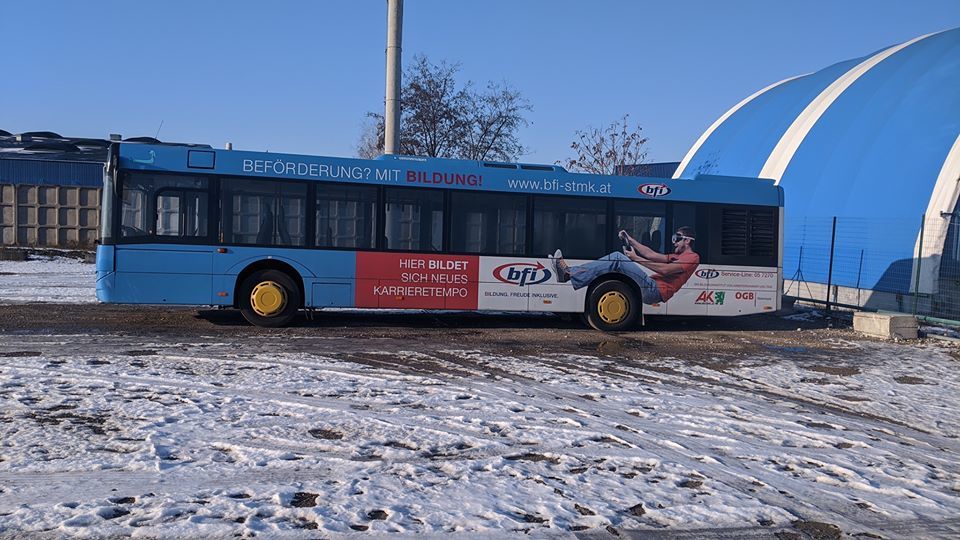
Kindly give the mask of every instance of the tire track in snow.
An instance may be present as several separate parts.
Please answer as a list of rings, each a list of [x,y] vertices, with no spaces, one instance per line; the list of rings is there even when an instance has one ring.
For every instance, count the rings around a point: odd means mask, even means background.
[[[744,479],[723,469],[701,461],[698,466],[706,471],[712,478],[772,506],[797,510],[805,509],[814,515],[827,515],[836,520],[850,520],[850,524],[868,525],[876,518],[871,513],[847,501],[833,500],[826,505],[788,499],[780,494],[759,493],[747,479],[757,475],[743,470]],[[570,402],[581,402],[586,409],[597,410],[598,404],[579,395],[554,391],[544,387],[531,385],[531,379],[515,376],[513,381],[529,392],[537,389],[538,393],[527,393],[524,401],[529,404],[539,402],[545,406],[555,402],[556,398]],[[671,445],[656,441],[652,443],[659,449],[652,453],[658,457],[669,458],[681,463],[695,460],[697,456],[716,454],[712,448],[700,445],[687,438],[684,442],[684,450],[695,450],[691,452],[679,451]],[[619,409],[604,408],[604,413],[596,420],[607,427],[610,432],[644,450],[651,441],[616,431],[616,425],[635,423],[637,419],[626,415]],[[801,494],[805,500],[823,500],[822,494],[835,499],[843,495],[821,489],[815,489],[806,482],[801,482],[783,475],[776,475],[771,481],[769,473],[765,475],[768,485],[782,486],[786,484],[795,493]],[[654,433],[668,441],[676,435],[673,430],[662,430],[646,429],[646,434]],[[726,467],[737,469],[744,469],[741,463],[729,463],[714,455],[713,457]],[[955,499],[942,495],[937,502],[941,504],[956,503]],[[491,391],[488,385],[477,391]],[[607,420],[611,416],[616,420],[611,422]],[[513,396],[513,392],[504,395]]]
[[[583,396],[569,393],[560,393],[533,379],[525,377],[504,370],[496,375],[499,379],[494,383],[489,380],[469,381],[458,380],[457,388],[465,391],[472,391],[498,399],[508,399],[513,402],[522,401],[528,405],[533,404],[539,406],[544,411],[551,411],[550,406],[556,407],[558,402],[568,401],[581,404],[584,409],[593,410],[598,412],[602,420],[614,415],[615,420],[626,421],[633,423],[637,421],[635,417],[625,417],[623,411],[585,399]],[[682,452],[671,446],[659,441],[650,441],[641,437],[643,433],[636,436],[617,432],[614,422],[601,422],[605,429],[597,433],[614,433],[620,438],[635,445],[637,449],[651,448],[659,448],[653,455],[668,456],[679,463],[689,463],[692,459],[696,459],[698,452],[708,455],[715,453],[710,447],[694,444],[688,436],[683,443],[689,443],[684,450],[695,450],[691,452]],[[671,380],[683,377],[683,375],[664,377],[662,372],[657,372],[656,379],[666,385],[688,388],[696,388],[702,392],[702,387],[681,381]],[[772,497],[766,500],[760,499],[766,504],[786,508],[795,508],[798,503]],[[735,476],[729,477],[733,473],[728,473],[727,478],[718,480],[715,476],[713,479],[722,482],[729,481],[732,488],[743,491],[745,480]],[[295,399],[291,402],[286,401],[293,397],[288,394],[281,394],[282,401],[277,402],[285,404],[304,403],[308,406],[315,406],[317,400],[313,398],[301,399]],[[661,437],[664,442],[676,437],[676,430],[656,430],[648,429],[647,432]],[[579,371],[567,371],[567,373],[580,375],[587,374],[609,377],[610,373],[604,373],[599,370],[584,369]],[[229,390],[223,386],[210,385],[205,389],[212,394],[224,393]],[[149,385],[158,384],[163,386],[167,379],[141,378],[144,383]],[[493,392],[494,384],[502,385],[508,382],[514,386],[508,391]],[[196,390],[196,383],[181,383],[173,386],[182,389]],[[370,415],[379,417],[387,412],[373,408],[369,411],[364,411]],[[784,480],[790,480],[776,474],[776,482],[769,482],[770,485],[782,484]],[[815,499],[819,493],[830,493],[824,490],[816,490],[810,493]],[[536,451],[551,452],[546,446],[535,447]],[[102,383],[111,382],[115,379],[100,378],[95,381]],[[409,419],[410,415],[395,415],[394,419]],[[235,362],[248,362],[249,358],[236,358]],[[272,400],[275,396],[263,392],[262,396]],[[224,362],[223,358],[215,359],[210,357],[211,362]],[[252,397],[248,390],[241,395],[246,398]],[[348,370],[345,375],[356,376],[355,372]],[[819,511],[824,510],[817,506],[807,508]],[[707,383],[716,385],[718,382],[707,379]],[[289,367],[305,367],[307,366],[290,364]],[[34,366],[30,367],[24,366],[24,369],[39,369]],[[73,373],[79,377],[82,372],[78,370]],[[508,357],[500,357],[505,360],[518,360]],[[196,360],[193,356],[180,359]],[[857,515],[857,522],[862,521],[862,516]],[[790,409],[789,414],[796,414],[796,410]],[[581,434],[584,430],[570,430]],[[569,370],[569,363],[564,363],[564,367]],[[342,408],[342,400],[337,401]],[[847,513],[847,509],[843,508],[842,512]],[[574,452],[583,452],[582,448]],[[864,424],[864,426],[870,426],[869,422]],[[262,361],[264,365],[270,361]],[[758,498],[755,493],[751,497]],[[549,359],[544,363],[549,365]],[[744,391],[745,395],[752,393]],[[432,411],[437,414],[442,411]],[[783,395],[776,398],[783,399]],[[800,485],[808,486],[804,482]],[[636,374],[631,377],[636,379]],[[595,423],[599,421],[591,419]],[[724,466],[730,467],[729,463]],[[704,452],[705,447],[708,451]]]

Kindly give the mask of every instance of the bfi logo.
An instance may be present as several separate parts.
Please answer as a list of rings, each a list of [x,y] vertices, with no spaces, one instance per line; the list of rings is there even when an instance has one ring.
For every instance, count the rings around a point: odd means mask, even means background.
[[[647,184],[643,184],[638,187],[638,192],[644,195],[655,198],[668,195],[672,190],[665,184],[656,184],[651,183]]]
[[[545,282],[551,278],[552,274],[545,266],[539,263],[510,263],[499,266],[493,270],[493,276],[499,281],[520,286],[540,284]]]

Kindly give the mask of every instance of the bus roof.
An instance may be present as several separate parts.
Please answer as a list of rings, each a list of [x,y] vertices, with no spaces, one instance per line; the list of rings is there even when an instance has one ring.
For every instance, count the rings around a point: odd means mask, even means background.
[[[573,195],[591,197],[613,197],[670,201],[710,202],[772,206],[783,206],[782,189],[769,180],[753,178],[707,176],[701,175],[692,180],[571,173],[559,166],[460,160],[390,155],[373,160],[202,148],[177,145],[131,143],[118,143],[111,149],[118,154],[118,165],[121,169],[151,172],[172,172],[229,176],[270,178],[280,180],[301,180],[391,186],[438,188],[550,195]]]

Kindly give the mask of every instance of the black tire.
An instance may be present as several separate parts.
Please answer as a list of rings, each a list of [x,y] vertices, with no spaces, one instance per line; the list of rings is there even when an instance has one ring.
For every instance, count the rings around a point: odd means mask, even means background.
[[[245,279],[240,288],[238,300],[243,317],[252,324],[263,327],[279,327],[287,325],[296,315],[302,303],[300,290],[293,279],[287,273],[277,270],[261,270],[255,272]],[[258,289],[258,298],[264,299],[264,304],[259,306],[253,292]],[[283,298],[277,299],[276,294],[281,294]]]
[[[630,330],[634,328],[641,313],[642,307],[641,300],[632,287],[622,281],[614,280],[607,280],[592,287],[587,297],[587,302],[584,317],[588,324],[596,330],[607,332],[613,332]]]

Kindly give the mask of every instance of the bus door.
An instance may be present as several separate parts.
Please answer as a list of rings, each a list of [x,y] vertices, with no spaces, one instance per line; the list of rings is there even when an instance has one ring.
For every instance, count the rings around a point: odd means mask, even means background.
[[[119,302],[132,301],[139,303],[178,304],[209,304],[212,293],[212,277],[213,251],[210,227],[211,204],[207,179],[203,177],[131,173],[124,176],[121,209],[121,224],[119,238],[116,248],[116,291]]]

